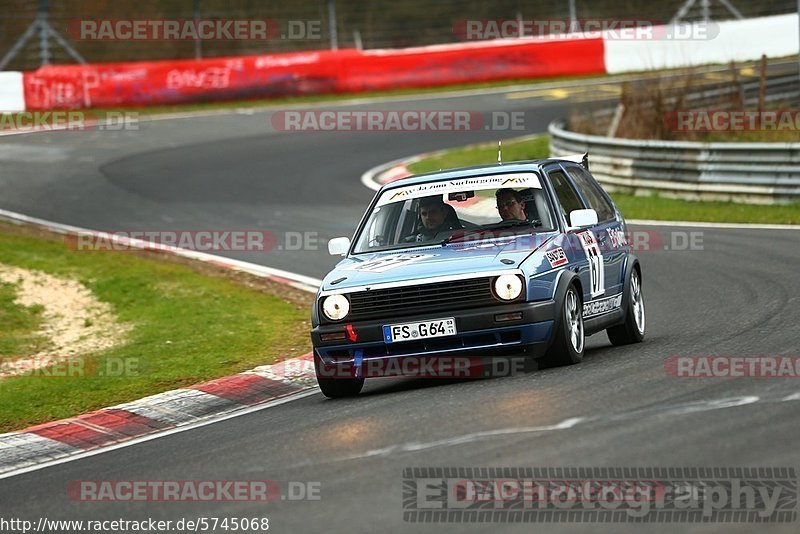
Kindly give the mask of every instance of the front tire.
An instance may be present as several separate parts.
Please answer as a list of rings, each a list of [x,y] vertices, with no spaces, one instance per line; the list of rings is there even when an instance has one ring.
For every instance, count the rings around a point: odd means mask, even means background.
[[[571,284],[565,293],[558,319],[555,324],[556,331],[554,341],[542,362],[545,366],[552,367],[576,364],[582,362],[585,346],[585,336],[582,312],[582,302],[576,285]]]
[[[339,398],[350,397],[358,395],[362,389],[364,384],[364,378],[335,377],[325,376],[321,371],[322,362],[315,352],[314,357],[316,376],[318,384],[322,393],[329,398]]]
[[[627,307],[625,313],[625,322],[620,325],[612,327],[607,329],[607,334],[611,343],[616,346],[638,343],[644,339],[646,328],[644,302],[642,290],[641,277],[637,268],[634,267],[631,271],[631,275],[627,289]]]

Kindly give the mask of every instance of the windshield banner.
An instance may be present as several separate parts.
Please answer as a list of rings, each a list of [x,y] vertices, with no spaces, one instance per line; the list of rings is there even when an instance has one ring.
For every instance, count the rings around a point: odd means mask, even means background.
[[[456,180],[440,181],[413,185],[389,190],[384,193],[378,201],[377,206],[381,206],[396,202],[439,194],[447,194],[467,190],[480,190],[504,188],[531,188],[542,189],[538,176],[533,172],[513,174],[503,174],[465,178]]]

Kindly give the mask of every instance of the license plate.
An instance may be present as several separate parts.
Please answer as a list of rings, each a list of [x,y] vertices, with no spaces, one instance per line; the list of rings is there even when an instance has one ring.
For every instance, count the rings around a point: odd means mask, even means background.
[[[445,318],[420,322],[389,325],[383,325],[384,339],[386,343],[390,343],[430,338],[454,335],[457,333],[454,318]]]

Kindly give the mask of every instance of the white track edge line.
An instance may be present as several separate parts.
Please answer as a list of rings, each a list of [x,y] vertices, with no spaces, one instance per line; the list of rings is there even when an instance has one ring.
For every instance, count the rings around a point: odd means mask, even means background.
[[[318,279],[295,273],[261,265],[216,255],[195,251],[162,245],[156,245],[142,240],[125,238],[112,234],[54,222],[0,209],[0,218],[44,227],[62,234],[71,234],[90,233],[99,237],[106,237],[114,242],[149,250],[155,250],[193,259],[205,262],[214,262],[226,264],[231,267],[259,276],[277,276],[297,283],[292,286],[310,292],[315,292],[322,282]]]
[[[626,219],[626,223],[634,225],[655,226],[669,226],[692,227],[735,229],[779,230],[800,230],[800,225],[780,224],[739,223],[717,223],[711,222],[689,221],[648,220]]]

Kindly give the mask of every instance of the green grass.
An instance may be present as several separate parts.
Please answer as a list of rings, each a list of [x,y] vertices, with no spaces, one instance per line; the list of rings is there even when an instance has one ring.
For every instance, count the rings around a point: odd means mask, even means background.
[[[37,333],[42,323],[41,314],[44,309],[40,306],[26,307],[15,303],[16,291],[14,284],[0,283],[0,326],[0,358],[34,354],[46,347],[48,341]]]
[[[417,174],[451,168],[485,164],[493,164],[497,162],[498,148],[496,142],[454,149],[414,163],[408,166],[410,171]],[[507,162],[514,161],[547,158],[549,153],[548,136],[539,136],[529,140],[512,142],[504,142],[502,146],[502,159]]]
[[[744,204],[731,202],[693,201],[665,198],[656,195],[641,196],[613,193],[612,198],[627,219],[642,219],[688,221],[765,224],[800,224],[800,203],[769,206]]]
[[[656,195],[646,196],[637,196],[620,193],[611,193],[612,197],[627,219],[674,220],[712,222],[789,224],[800,224],[800,203],[771,206],[752,205],[729,202],[699,202],[665,198]],[[493,163],[497,162],[497,144],[493,143],[457,148],[408,165],[410,172],[417,174],[450,168]],[[509,161],[548,158],[549,154],[548,136],[544,135],[520,141],[503,142],[503,161]]]
[[[76,415],[88,411],[238,372],[273,361],[278,357],[301,354],[308,351],[308,308],[284,301],[257,288],[250,288],[225,276],[209,276],[175,262],[155,259],[130,252],[80,252],[71,250],[62,241],[25,235],[0,223],[0,263],[42,271],[58,276],[76,279],[86,285],[97,298],[111,305],[120,321],[134,325],[123,346],[98,353],[78,356],[85,358],[85,376],[67,377],[20,376],[0,380],[0,431],[10,431],[34,424]],[[13,303],[13,286],[0,286],[0,316],[3,320],[3,351],[7,354],[18,354],[31,347],[31,336],[38,326],[36,310],[24,309]],[[108,371],[121,362],[127,362],[135,371],[122,376],[110,376]]]

